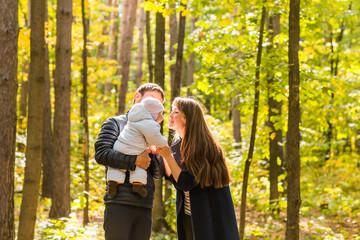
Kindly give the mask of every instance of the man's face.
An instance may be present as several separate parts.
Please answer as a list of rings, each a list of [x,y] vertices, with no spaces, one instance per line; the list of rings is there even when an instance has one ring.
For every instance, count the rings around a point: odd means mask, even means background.
[[[134,95],[134,104],[139,103],[144,99],[148,97],[152,97],[157,99],[162,103],[164,102],[164,98],[163,100],[161,93],[158,91],[146,91],[143,96],[138,92],[137,91]]]

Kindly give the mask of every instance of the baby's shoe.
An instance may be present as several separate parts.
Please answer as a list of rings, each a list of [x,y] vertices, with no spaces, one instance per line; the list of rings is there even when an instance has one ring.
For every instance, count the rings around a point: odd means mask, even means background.
[[[141,197],[145,198],[147,195],[147,190],[145,189],[143,184],[133,183],[132,191],[138,193]]]

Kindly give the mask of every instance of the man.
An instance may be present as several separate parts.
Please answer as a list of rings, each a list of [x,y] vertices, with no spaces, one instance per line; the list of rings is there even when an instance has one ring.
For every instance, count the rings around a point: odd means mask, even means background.
[[[113,146],[119,135],[127,123],[127,114],[118,116],[108,118],[103,124],[97,140],[95,144],[95,158],[98,163],[107,167],[130,170],[126,172],[125,184],[118,184],[116,195],[112,198],[106,193],[104,197],[105,205],[104,222],[105,240],[147,240],[151,237],[152,217],[152,210],[155,187],[153,177],[160,179],[164,174],[163,164],[159,161],[155,155],[144,152],[138,156],[128,156],[114,150]],[[138,194],[132,191],[132,186],[129,182],[129,171],[133,171],[137,165],[147,171],[147,184],[144,186],[148,193],[146,197],[142,197]],[[151,83],[147,83],[140,86],[134,94],[134,104],[139,103],[144,99],[148,97],[152,97],[158,99],[162,104],[164,101],[164,93],[160,86]]]

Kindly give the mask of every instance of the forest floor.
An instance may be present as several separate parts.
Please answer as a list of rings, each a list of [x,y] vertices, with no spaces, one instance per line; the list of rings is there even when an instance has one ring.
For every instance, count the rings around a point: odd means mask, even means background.
[[[57,221],[48,219],[48,209],[40,206],[41,211],[38,213],[36,230],[34,239],[42,240],[49,239],[75,239],[104,239],[104,232],[102,227],[103,223],[103,204],[97,209],[90,214],[90,223],[85,227],[82,226],[82,210],[78,209],[73,211],[69,218],[61,219]],[[332,216],[313,210],[300,218],[300,239],[305,240],[320,240],[325,239],[348,240],[360,240],[360,218]],[[280,213],[280,216],[273,218],[268,214],[248,208],[246,218],[245,239],[256,240],[256,239],[267,240],[272,240],[285,239],[286,221],[286,213]],[[175,234],[164,233],[154,234],[151,240],[176,240]],[[239,209],[237,206],[235,214],[239,215]],[[19,212],[15,210],[15,214],[18,217]]]
[[[308,240],[313,239],[333,239],[344,240],[342,239],[356,240],[360,240],[360,218],[330,216],[314,210],[300,218],[300,239]],[[279,218],[272,218],[269,214],[265,214],[258,211],[248,210],[246,217],[246,223],[247,225],[245,231],[246,235],[246,239],[285,239],[286,221],[285,223],[286,213],[281,213]]]

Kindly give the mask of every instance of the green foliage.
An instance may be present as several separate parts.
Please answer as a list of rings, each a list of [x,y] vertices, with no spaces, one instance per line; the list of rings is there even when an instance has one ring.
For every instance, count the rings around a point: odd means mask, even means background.
[[[360,215],[359,163],[360,97],[360,46],[358,40],[360,36],[360,4],[356,1],[316,0],[302,2],[301,17],[300,67],[301,141],[301,190],[302,198],[301,213],[302,239],[360,239],[360,232],[334,226],[333,222],[344,224],[359,223]],[[187,26],[184,50],[185,62],[193,51],[196,57],[194,82],[189,88],[194,98],[202,103],[207,114],[206,119],[211,129],[223,148],[232,178],[231,187],[234,205],[237,212],[240,201],[244,165],[247,155],[251,127],[254,99],[255,64],[261,11],[263,1],[257,0],[194,0],[187,2],[187,10],[181,14],[187,16],[189,26],[191,16],[197,16],[196,28],[192,33]],[[88,108],[90,137],[90,188],[89,195],[91,224],[85,227],[81,226],[82,211],[85,205],[84,190],[84,169],[82,145],[83,133],[80,116],[82,58],[82,30],[80,0],[74,0],[73,8],[72,53],[71,144],[71,181],[72,213],[70,217],[56,221],[47,219],[50,203],[49,199],[40,199],[35,239],[103,239],[102,220],[104,208],[102,199],[105,189],[105,169],[94,161],[94,143],[105,119],[116,114],[120,81],[120,76],[115,74],[119,67],[116,60],[107,58],[107,49],[113,40],[108,33],[111,21],[108,16],[113,9],[118,16],[122,17],[122,3],[115,9],[108,6],[104,0],[87,0],[87,16],[90,22],[88,41]],[[278,203],[280,212],[273,215],[273,208],[269,203],[268,156],[270,128],[264,123],[268,120],[268,107],[267,100],[269,96],[284,103],[280,115],[269,120],[275,123],[275,128],[283,131],[283,147],[286,143],[288,83],[288,1],[266,1],[267,14],[280,14],[280,33],[274,38],[272,51],[268,31],[265,35],[260,78],[260,99],[257,135],[254,156],[250,171],[247,208],[252,212],[247,216],[246,237],[250,239],[283,239],[287,199],[286,171],[278,177],[280,197]],[[30,34],[27,1],[19,0],[19,9],[18,77],[20,90],[23,82],[28,80],[30,55]],[[25,163],[26,131],[27,119],[19,117],[16,154],[15,181],[15,219],[18,220]],[[178,0],[151,1],[144,2],[143,7],[151,12],[151,33],[154,41],[155,26],[154,13],[159,11],[167,18],[170,14],[184,11]],[[46,41],[49,47],[51,79],[55,68],[56,22],[56,1],[49,1],[48,11],[49,19],[46,25]],[[171,229],[153,235],[153,239],[176,239],[175,212],[175,191],[166,205],[166,221]],[[240,102],[237,108],[241,113],[241,149],[234,149],[231,118],[231,101],[236,96]],[[165,108],[170,110],[170,78],[169,69],[171,63],[166,54]],[[137,41],[135,29],[130,76],[134,79],[136,71]],[[133,80],[129,84],[126,106],[130,107],[136,86]],[[145,55],[143,66],[144,72],[143,83],[148,79],[147,60]],[[339,58],[336,75],[331,69],[331,62]],[[186,96],[187,89],[185,73],[184,85],[181,90],[181,96]],[[164,118],[164,135],[167,136],[168,117]],[[268,76],[274,76],[275,81],[270,87],[267,83]],[[333,128],[331,141],[327,138],[330,124]],[[175,10],[169,8],[169,3],[175,3]],[[341,42],[339,38],[342,26],[344,30]],[[118,17],[115,22],[118,31],[120,22]],[[53,89],[50,101],[54,107]],[[111,85],[110,91],[106,91],[106,84]],[[332,149],[328,157],[329,145]]]

